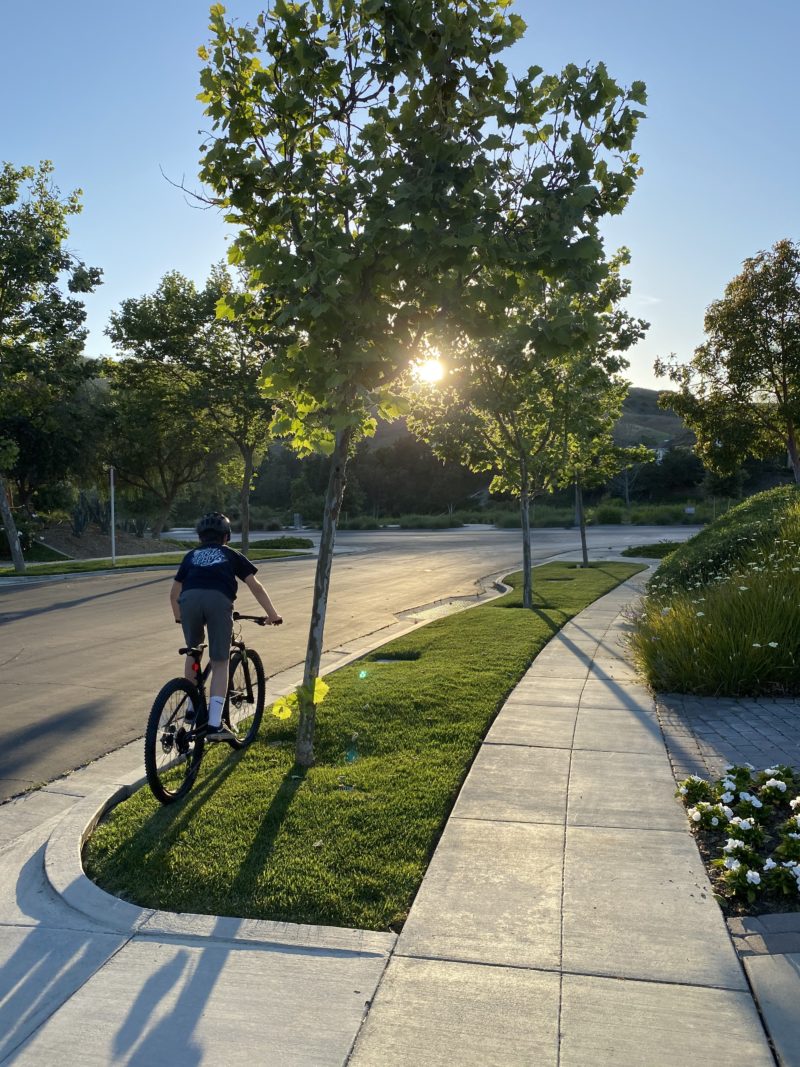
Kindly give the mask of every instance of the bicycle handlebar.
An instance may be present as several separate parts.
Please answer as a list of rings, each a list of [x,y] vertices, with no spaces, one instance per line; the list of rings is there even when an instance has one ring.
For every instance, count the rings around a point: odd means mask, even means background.
[[[272,625],[278,625],[278,623],[273,623],[265,616],[257,616],[244,614],[234,611],[232,616],[234,620],[243,620],[252,621],[261,626]]]

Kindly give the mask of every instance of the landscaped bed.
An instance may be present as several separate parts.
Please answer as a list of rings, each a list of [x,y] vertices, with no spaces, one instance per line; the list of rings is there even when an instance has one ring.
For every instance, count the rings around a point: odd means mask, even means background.
[[[750,765],[740,766],[729,765],[723,777],[712,783],[693,775],[680,784],[679,789],[717,898],[724,911],[730,915],[750,915],[797,910],[800,906],[800,775],[787,766],[779,765],[758,771]]]
[[[800,489],[793,486],[761,493],[738,506],[675,551],[664,562],[648,585],[648,595],[631,638],[633,655],[653,690],[729,697],[800,695]]]
[[[218,746],[206,754],[196,786],[184,801],[162,809],[146,788],[113,810],[90,837],[84,856],[87,873],[108,891],[143,906],[182,912],[206,913],[383,930],[400,928],[473,757],[499,708],[548,639],[585,606],[643,568],[631,563],[595,563],[583,569],[572,563],[552,563],[534,570],[535,611],[521,609],[521,573],[508,579],[514,591],[492,602],[420,628],[329,677],[330,691],[318,714],[315,767],[304,773],[294,765],[295,721],[266,714],[258,741],[238,755]]]

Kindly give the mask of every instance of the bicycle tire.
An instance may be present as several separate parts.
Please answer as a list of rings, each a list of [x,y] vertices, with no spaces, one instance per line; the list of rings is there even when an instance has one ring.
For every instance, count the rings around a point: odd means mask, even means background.
[[[227,743],[235,749],[240,749],[248,745],[254,740],[262,720],[265,700],[265,674],[260,656],[252,650],[235,650],[231,657],[229,671],[229,686],[222,720],[226,724],[235,738]],[[250,690],[253,699],[248,701],[247,684],[249,678]]]
[[[190,790],[196,778],[203,755],[204,737],[195,733],[193,723],[186,718],[190,699],[198,715],[201,702],[196,687],[184,678],[175,678],[165,684],[156,697],[149,716],[146,730],[144,756],[148,784],[156,799],[166,805],[179,799]]]

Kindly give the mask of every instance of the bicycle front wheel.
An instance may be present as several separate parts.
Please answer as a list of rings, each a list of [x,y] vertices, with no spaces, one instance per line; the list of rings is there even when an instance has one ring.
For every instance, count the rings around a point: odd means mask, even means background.
[[[265,678],[263,665],[260,656],[252,650],[235,650],[231,657],[229,675],[229,688],[223,716],[223,720],[235,737],[229,744],[235,748],[241,748],[251,743],[258,731],[263,715],[265,699]]]
[[[156,696],[148,721],[145,738],[145,767],[149,786],[155,797],[164,805],[178,800],[190,790],[198,773],[204,746],[204,737],[196,732],[195,716],[199,714],[200,700],[196,689],[187,679],[175,678],[166,684]]]

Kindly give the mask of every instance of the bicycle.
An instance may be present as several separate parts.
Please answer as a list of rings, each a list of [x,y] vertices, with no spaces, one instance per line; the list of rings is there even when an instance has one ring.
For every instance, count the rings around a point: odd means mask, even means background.
[[[170,804],[181,798],[192,788],[202,761],[208,724],[208,704],[205,684],[211,669],[210,662],[201,670],[201,662],[206,644],[179,649],[179,654],[192,656],[195,683],[183,677],[173,678],[164,685],[156,697],[149,715],[145,737],[145,766],[148,784],[155,797],[163,804]],[[241,629],[234,629],[229,658],[229,680],[222,720],[234,736],[227,744],[234,749],[242,749],[254,740],[262,720],[265,700],[265,676],[261,657],[241,640]],[[234,611],[232,619],[252,621],[262,626],[269,624],[266,617],[239,614]]]

